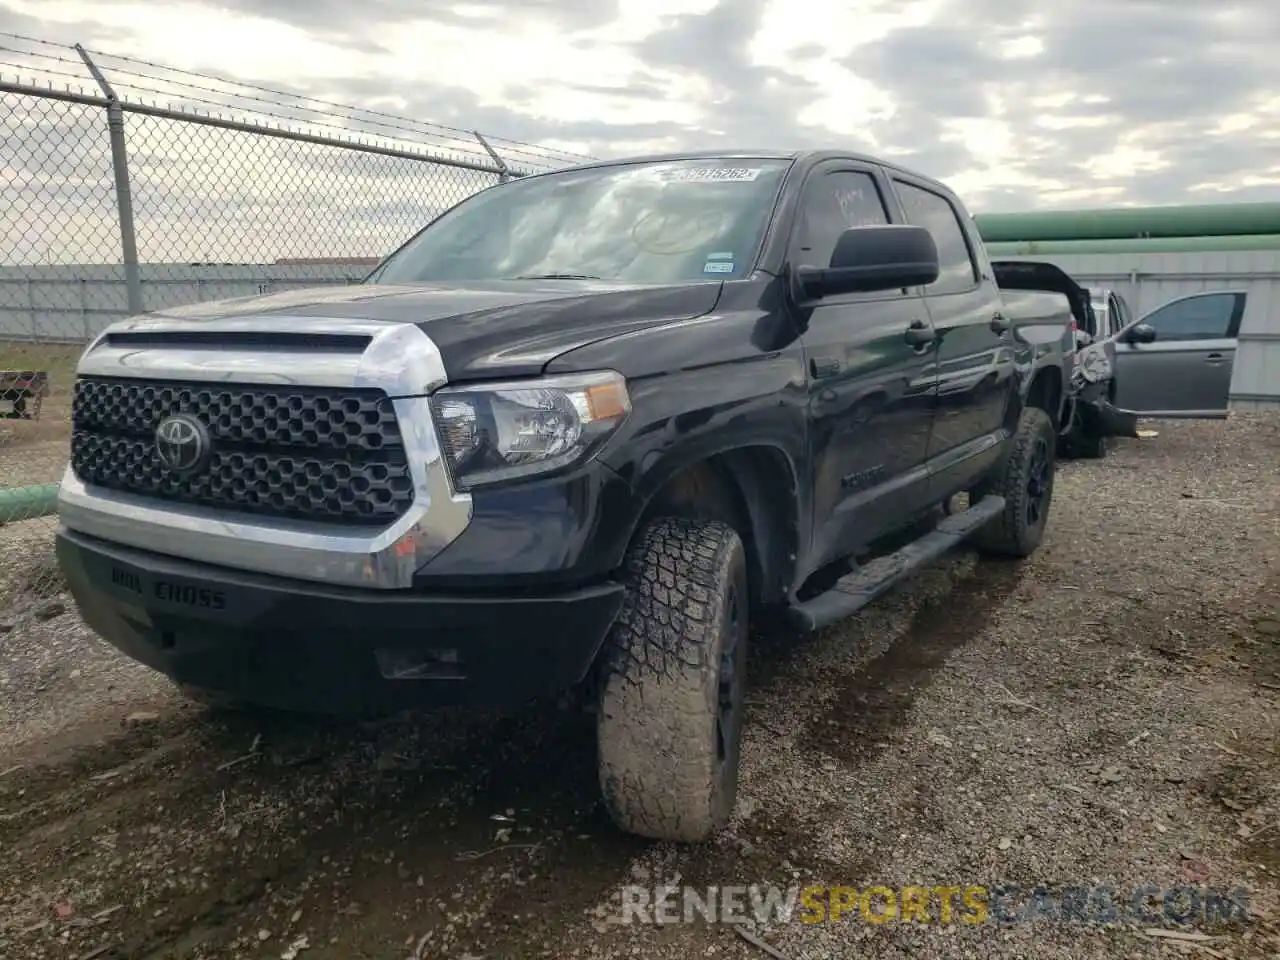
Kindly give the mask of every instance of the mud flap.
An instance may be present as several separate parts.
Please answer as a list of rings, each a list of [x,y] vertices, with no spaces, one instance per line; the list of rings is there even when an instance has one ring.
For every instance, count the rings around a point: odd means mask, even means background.
[[[1081,417],[1087,430],[1103,436],[1136,438],[1138,434],[1138,418],[1136,414],[1128,413],[1117,408],[1105,398],[1080,401],[1079,408]]]

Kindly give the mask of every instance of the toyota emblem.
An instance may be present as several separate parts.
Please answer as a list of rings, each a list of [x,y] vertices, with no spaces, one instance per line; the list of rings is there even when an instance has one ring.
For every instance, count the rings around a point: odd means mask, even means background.
[[[155,436],[157,452],[162,465],[173,473],[191,474],[205,464],[210,452],[210,438],[205,425],[191,415],[175,414],[164,418],[158,425]]]

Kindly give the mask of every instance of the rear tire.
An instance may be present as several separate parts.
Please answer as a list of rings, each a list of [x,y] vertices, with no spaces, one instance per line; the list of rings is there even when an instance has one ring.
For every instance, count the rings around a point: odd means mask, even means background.
[[[1005,500],[1004,512],[974,534],[973,541],[980,552],[993,556],[1020,558],[1028,556],[1038,548],[1043,538],[1051,506],[1056,459],[1056,434],[1051,417],[1041,409],[1030,407],[1023,409],[1016,431],[1009,441],[1007,452],[993,471],[971,494],[971,502],[991,494],[1002,496]]]
[[[696,843],[711,836],[727,823],[736,801],[745,692],[745,671],[749,601],[745,549],[734,528],[720,522],[663,518],[648,525],[631,546],[626,561],[628,591],[603,653],[600,706],[597,718],[599,779],[605,805],[618,828],[644,838]]]

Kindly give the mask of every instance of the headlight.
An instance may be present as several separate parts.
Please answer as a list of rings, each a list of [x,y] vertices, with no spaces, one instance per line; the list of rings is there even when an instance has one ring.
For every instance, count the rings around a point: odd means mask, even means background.
[[[1095,344],[1078,351],[1076,358],[1077,372],[1090,382],[1098,382],[1111,376],[1111,365],[1104,348],[1100,345]]]
[[[468,489],[550,471],[584,459],[623,422],[631,408],[624,378],[611,371],[542,378],[533,380],[441,389],[430,400],[447,461],[458,489]]]

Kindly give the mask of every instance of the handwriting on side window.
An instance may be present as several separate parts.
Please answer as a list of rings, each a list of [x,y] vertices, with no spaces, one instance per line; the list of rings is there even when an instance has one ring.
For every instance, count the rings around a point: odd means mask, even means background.
[[[875,205],[869,204],[862,188],[849,188],[836,193],[836,202],[840,209],[845,223],[850,227],[857,227],[875,225],[883,223],[884,219]]]

